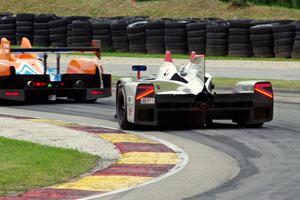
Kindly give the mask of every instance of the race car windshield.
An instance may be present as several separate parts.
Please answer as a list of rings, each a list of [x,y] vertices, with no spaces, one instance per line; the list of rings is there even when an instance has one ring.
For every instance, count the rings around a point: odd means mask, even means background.
[[[205,60],[204,56],[200,55],[198,56],[196,56],[192,61],[191,65],[190,72],[194,74],[198,77],[204,82],[205,80]]]

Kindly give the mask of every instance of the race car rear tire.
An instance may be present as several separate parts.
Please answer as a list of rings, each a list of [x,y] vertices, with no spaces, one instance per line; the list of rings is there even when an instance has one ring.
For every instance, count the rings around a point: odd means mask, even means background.
[[[118,86],[117,91],[117,97],[116,112],[119,125],[122,129],[127,130],[131,129],[133,128],[133,124],[129,123],[127,119],[127,108],[126,99],[126,95],[124,87],[122,87]]]

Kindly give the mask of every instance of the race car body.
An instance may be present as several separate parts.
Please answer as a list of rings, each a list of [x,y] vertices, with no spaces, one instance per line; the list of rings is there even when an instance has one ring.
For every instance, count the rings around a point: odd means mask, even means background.
[[[23,38],[21,48],[11,48],[9,41],[2,37],[0,47],[0,99],[20,101],[33,101],[54,100],[58,97],[65,97],[71,99],[83,101],[94,101],[98,98],[107,97],[111,96],[111,74],[103,74],[103,69],[99,62],[100,56],[100,47],[86,48],[32,48],[28,39]],[[61,53],[71,53],[78,52],[85,53],[83,52],[96,53],[97,59],[77,58],[72,58],[65,68],[65,72],[61,74]],[[55,64],[49,65],[47,60],[49,55],[55,55]],[[94,44],[98,43],[96,40]]]
[[[205,60],[204,56],[192,54],[190,62],[185,66],[178,69],[173,63],[170,52],[167,52],[165,61],[159,70],[158,74],[153,78],[136,79],[130,78],[123,78],[118,81],[116,95],[116,116],[122,129],[130,129],[135,124],[156,126],[166,124],[180,125],[185,124],[210,126],[213,119],[228,119],[243,126],[256,127],[262,126],[264,122],[272,121],[273,115],[273,95],[271,83],[266,81],[245,81],[237,83],[233,89],[232,93],[217,94],[213,92],[214,86],[211,75],[205,72]],[[137,69],[142,66],[133,66]]]

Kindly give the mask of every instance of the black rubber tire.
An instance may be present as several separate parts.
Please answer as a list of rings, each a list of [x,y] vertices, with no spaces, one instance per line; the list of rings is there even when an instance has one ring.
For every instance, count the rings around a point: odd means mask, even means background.
[[[273,34],[272,26],[266,25],[262,25],[258,26],[255,26],[250,28],[250,34],[260,34],[258,35],[264,34],[262,35],[269,34]]]
[[[110,36],[108,35],[96,36],[98,35],[93,35],[93,37],[91,37],[95,40],[108,41],[110,41],[111,43],[112,40]]]
[[[282,52],[278,53],[275,53],[275,57],[278,58],[291,58],[291,52]]]
[[[16,16],[16,20],[19,21],[29,21],[33,22],[34,20],[34,18],[35,14],[29,13],[18,13]]]
[[[128,34],[127,37],[129,40],[132,40],[145,39],[145,33],[134,33],[132,34]]]
[[[175,49],[186,50],[187,48],[187,43],[173,43],[171,44],[166,44],[165,47],[167,50],[170,49]]]
[[[146,28],[145,33],[147,37],[150,36],[164,36],[165,34],[165,30],[163,29],[147,29]]]
[[[116,30],[126,30],[128,25],[128,24],[124,22],[115,22],[110,24],[111,30],[115,31]]]
[[[126,37],[112,37],[112,41],[115,42],[128,42],[128,38]]]
[[[187,33],[187,37],[190,38],[207,37],[206,36],[206,30],[198,30],[194,31],[188,31]]]
[[[232,51],[244,51],[249,52],[251,48],[252,47],[248,44],[229,44],[228,49]]]
[[[82,43],[74,42],[72,43],[73,47],[91,47],[91,43]]]
[[[205,32],[207,23],[205,22],[197,22],[195,23],[190,23],[186,25],[186,28],[189,33],[189,31],[193,31],[204,30]]]
[[[230,28],[229,31],[229,35],[249,35],[250,33],[250,29],[240,28]]]
[[[187,32],[186,34],[186,30],[185,28],[183,29],[165,29],[165,35],[168,36],[186,36]]]
[[[110,30],[110,24],[107,22],[92,22],[92,24],[91,25],[93,30],[101,30],[105,29]]]
[[[164,40],[166,44],[172,43],[183,42],[187,42],[187,41],[186,37],[178,36],[166,36],[165,35]]]
[[[133,128],[133,124],[129,123],[127,119],[127,108],[126,93],[125,88],[119,85],[117,86],[116,99],[116,114],[117,118],[120,128],[125,130],[129,130]]]
[[[164,44],[152,43],[147,43],[146,45],[146,49],[149,51],[162,50],[166,49],[165,48]]]
[[[65,27],[59,27],[57,28],[53,28],[49,29],[49,34],[53,35],[60,34],[67,34],[67,28]]]
[[[44,43],[45,42],[49,42],[49,37],[44,35],[34,35],[33,39],[35,42],[39,42]]]
[[[207,39],[206,42],[207,45],[227,45],[228,43],[227,39]]]
[[[59,19],[61,20],[54,20],[49,22],[48,25],[50,29],[52,28],[56,28],[63,27],[67,26],[67,24],[65,20],[63,19]]]
[[[34,29],[49,29],[48,23],[34,23],[33,25]]]
[[[146,37],[146,43],[164,43],[164,36],[154,36],[152,37]]]
[[[293,47],[292,45],[279,45],[281,46],[277,46],[274,48],[274,52],[276,53],[291,52]]]
[[[64,21],[65,20],[67,24],[71,24],[73,21],[80,20],[88,20],[92,17],[86,16],[67,16],[69,17],[64,17]]]
[[[208,39],[227,39],[228,38],[228,34],[226,33],[217,33],[207,32],[206,37]]]
[[[132,39],[130,41],[129,39],[129,44],[135,45],[139,45],[144,44],[145,46],[146,40],[144,39],[135,39],[137,40]]]
[[[280,33],[275,33],[273,34],[274,40],[285,39],[290,38],[294,38],[295,36],[295,32],[282,32]]]
[[[188,40],[187,40],[189,44],[205,44],[206,43],[206,39],[204,38],[188,38]]]
[[[50,41],[54,42],[62,40],[65,40],[67,36],[65,35],[67,34],[57,34],[55,35],[49,35]]]
[[[45,29],[41,30],[42,29],[35,29],[34,31],[34,35],[38,35],[49,36],[49,32],[48,29],[43,30]]]
[[[51,14],[36,14],[34,17],[34,22],[41,23],[48,23],[49,21],[57,19],[57,17],[55,15]]]
[[[228,56],[237,57],[250,57],[251,55],[250,51],[243,51],[229,50],[228,52]]]
[[[91,43],[91,37],[89,36],[74,36],[72,37],[73,43]]]
[[[275,40],[274,43],[275,46],[286,45],[293,45],[294,43],[294,39],[290,38],[284,39],[286,38],[283,39]]]
[[[72,22],[72,29],[91,29],[91,23],[90,21],[76,20]]]
[[[114,31],[116,30],[111,31],[112,38],[113,37],[118,37],[127,36],[127,32],[124,28],[124,30],[120,30]]]
[[[20,26],[33,26],[34,23],[30,21],[16,21],[16,25],[17,27]]]
[[[129,43],[127,41],[119,42],[114,42],[113,40],[113,48],[118,49],[129,49]]]
[[[176,22],[169,22],[171,21],[165,23],[165,29],[186,29],[186,23]]]
[[[16,29],[16,24],[0,24],[0,29],[3,30],[12,29]]]
[[[30,33],[28,34],[33,33],[33,27],[31,26],[18,26],[17,25],[16,32],[21,33]]]
[[[229,24],[230,28],[242,28],[246,29],[250,27],[251,25],[249,20],[231,20],[233,21],[229,21]]]
[[[273,58],[274,56],[274,54],[272,53],[255,53],[254,52],[253,57],[260,58]]]
[[[147,30],[154,29],[164,29],[165,27],[165,22],[163,21],[152,21],[154,22],[149,22],[146,24],[145,25],[146,30],[149,29]]]
[[[271,40],[268,40],[264,41],[252,41],[251,43],[253,47],[268,47],[273,48],[273,41]]]
[[[95,35],[100,35],[98,36],[105,35],[110,35],[111,33],[109,29],[99,29],[97,30],[93,29],[92,34]]]
[[[144,33],[145,31],[145,25],[144,24],[140,24],[129,28],[128,26],[127,31],[129,34]]]
[[[273,42],[273,34],[258,34],[254,35],[250,35],[250,40],[253,41],[261,41],[272,40]]]
[[[233,44],[233,43],[236,44],[236,43],[241,44],[248,44],[250,43],[250,39],[249,36],[245,35],[246,36],[234,35],[230,35],[228,38],[228,43]]]
[[[227,33],[228,31],[228,26],[225,24],[209,24],[211,25],[207,25],[206,28],[207,32],[212,32]]]
[[[294,59],[300,59],[300,52],[292,52],[291,57]]]
[[[72,36],[84,36],[91,37],[92,33],[91,29],[74,29],[76,28],[72,29]]]
[[[274,52],[274,49],[273,48],[265,47],[260,47],[258,48],[253,48],[252,50],[254,54],[269,54]]]
[[[281,24],[279,25],[274,25],[273,28],[273,33],[289,32],[295,32],[295,24]]]
[[[16,24],[16,17],[14,16],[7,16],[9,17],[2,18],[1,22],[3,23],[1,24]]]
[[[48,47],[50,43],[48,42],[39,42],[34,40],[33,43],[34,46],[39,47]]]

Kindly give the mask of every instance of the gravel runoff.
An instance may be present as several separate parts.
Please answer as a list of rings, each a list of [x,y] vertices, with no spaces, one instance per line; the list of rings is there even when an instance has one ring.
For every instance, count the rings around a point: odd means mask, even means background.
[[[120,154],[113,144],[96,136],[81,131],[73,130],[67,128],[61,127],[55,125],[37,122],[32,122],[27,120],[23,120],[7,118],[1,118],[0,135],[1,136],[13,139],[22,140],[41,144],[55,147],[59,147],[77,150],[101,157],[100,163],[98,164],[98,168],[104,168],[106,167],[120,158]]]

